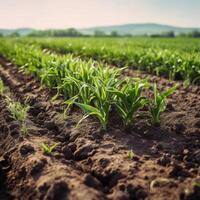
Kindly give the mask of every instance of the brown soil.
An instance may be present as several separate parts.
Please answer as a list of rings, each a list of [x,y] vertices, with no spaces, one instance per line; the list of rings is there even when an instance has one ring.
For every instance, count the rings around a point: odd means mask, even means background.
[[[76,123],[81,119],[82,115],[81,111],[74,108],[66,119],[61,118],[64,108],[62,98],[52,102],[53,93],[40,85],[36,78],[26,75],[19,71],[17,67],[8,62],[4,58],[0,58],[0,76],[10,91],[12,98],[23,103],[28,99],[31,106],[26,123],[29,130],[28,136],[24,136],[20,133],[19,124],[11,118],[7,109],[4,97],[0,97],[0,167],[0,171],[5,177],[4,183],[13,199],[25,200],[30,199],[62,200],[66,199],[77,200],[124,200],[129,199],[168,200],[183,199],[187,200],[200,199],[200,187],[196,184],[200,176],[200,96],[200,87],[194,86],[185,88],[181,85],[169,100],[166,111],[162,116],[162,121],[159,127],[152,127],[147,120],[137,119],[134,126],[127,130],[116,116],[112,115],[109,126],[107,131],[102,131],[98,122],[93,118],[89,118],[76,128]],[[40,147],[42,142],[50,144],[58,144],[57,148],[50,156],[44,155]],[[174,82],[148,75],[150,81],[157,81],[161,89],[171,86]],[[131,76],[148,76],[134,71],[126,71]],[[131,149],[135,153],[131,160],[127,155]]]

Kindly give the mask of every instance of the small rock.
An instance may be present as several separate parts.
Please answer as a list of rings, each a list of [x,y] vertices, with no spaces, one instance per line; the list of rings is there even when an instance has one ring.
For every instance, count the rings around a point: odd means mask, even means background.
[[[88,145],[85,145],[81,147],[74,152],[74,156],[76,160],[81,160],[85,159],[90,156],[94,154],[95,152],[95,145],[90,144],[86,144]]]
[[[154,179],[153,181],[151,181],[150,185],[150,189],[153,189],[161,187],[173,187],[177,185],[176,182],[170,179],[164,178],[158,178]]]
[[[53,130],[57,131],[58,129],[58,128],[54,121],[45,121],[44,124],[47,128],[49,130]]]
[[[96,178],[89,174],[87,174],[83,177],[84,181],[83,180],[84,184],[85,184],[90,187],[97,189],[101,189],[102,185],[101,184]]]
[[[68,146],[64,146],[62,149],[62,151],[66,159],[69,160],[73,158],[73,154],[71,150]]]
[[[188,149],[184,149],[183,152],[184,156],[185,155],[189,154],[189,150]]]

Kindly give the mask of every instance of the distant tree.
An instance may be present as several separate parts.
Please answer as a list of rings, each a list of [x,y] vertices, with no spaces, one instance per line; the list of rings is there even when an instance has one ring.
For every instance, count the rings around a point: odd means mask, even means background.
[[[178,35],[180,37],[188,37],[188,34],[187,34],[183,32]]]
[[[161,33],[162,37],[171,37],[171,38],[175,37],[175,35],[173,31],[168,31],[170,32],[166,32],[162,34]]]
[[[75,29],[73,28],[68,28],[70,29],[61,30],[63,29],[59,30],[55,30],[53,29],[41,31],[35,31],[28,35],[28,36],[33,37],[75,37],[82,36],[82,34]]]
[[[161,37],[161,34],[153,34],[149,35],[150,37],[154,38]]]
[[[0,37],[3,37],[4,36],[1,32],[0,35]]]
[[[168,31],[170,32],[166,32],[159,34],[153,34],[149,36],[151,37],[165,37],[174,38],[175,36],[174,32],[172,31]]]
[[[70,28],[66,30],[68,36],[75,37],[81,36],[82,34],[75,29],[74,28]]]
[[[190,33],[189,34],[190,37],[194,37],[195,38],[200,37],[200,31],[196,30],[195,30]]]
[[[102,37],[106,36],[105,32],[104,32],[100,30],[95,30],[94,35],[96,37]]]
[[[20,34],[18,32],[14,32],[8,35],[10,37],[20,37]]]
[[[118,37],[119,35],[117,31],[112,31],[110,34],[111,37]]]
[[[128,33],[126,34],[124,34],[123,37],[133,37],[133,35]]]

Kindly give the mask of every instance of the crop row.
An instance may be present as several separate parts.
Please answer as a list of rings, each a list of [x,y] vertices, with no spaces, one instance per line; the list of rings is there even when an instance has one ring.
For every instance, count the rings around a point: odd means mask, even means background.
[[[121,67],[127,66],[131,68],[146,71],[149,73],[154,74],[168,78],[174,80],[184,80],[186,84],[194,83],[195,84],[200,84],[200,68],[199,41],[193,40],[183,43],[183,41],[176,41],[176,39],[167,41],[147,39],[142,40],[136,38],[131,40],[115,39],[92,39],[94,38],[86,39],[82,38],[74,39],[28,39],[35,44],[37,43],[43,48],[53,49],[57,52],[64,54],[68,53],[72,53],[77,56],[81,56],[85,58],[92,58],[96,60],[101,61]],[[25,43],[28,41],[23,39]]]
[[[22,68],[25,72],[30,73],[40,79],[42,83],[46,85],[50,88],[56,88],[58,94],[62,94],[66,100],[68,107],[75,105],[81,108],[85,114],[81,121],[91,115],[99,119],[104,129],[107,127],[110,112],[113,110],[120,116],[126,126],[132,125],[139,111],[145,106],[148,111],[148,116],[153,124],[158,124],[160,121],[160,115],[165,109],[166,103],[166,99],[175,89],[174,87],[162,93],[158,92],[156,84],[152,86],[145,80],[126,78],[121,78],[121,73],[122,69],[110,68],[100,63],[91,60],[87,61],[84,61],[71,55],[62,56],[46,52],[39,47],[34,45],[26,45],[20,42],[9,40],[3,39],[5,40],[0,40],[0,54],[1,54]],[[152,91],[153,97],[151,98],[145,96],[145,90]]]

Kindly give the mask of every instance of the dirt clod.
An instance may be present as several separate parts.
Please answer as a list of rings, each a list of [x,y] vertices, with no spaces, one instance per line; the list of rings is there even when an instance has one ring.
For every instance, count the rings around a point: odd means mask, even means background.
[[[20,153],[23,155],[28,155],[26,154],[32,153],[36,150],[34,148],[30,143],[26,143],[22,145],[21,145],[20,149]]]

